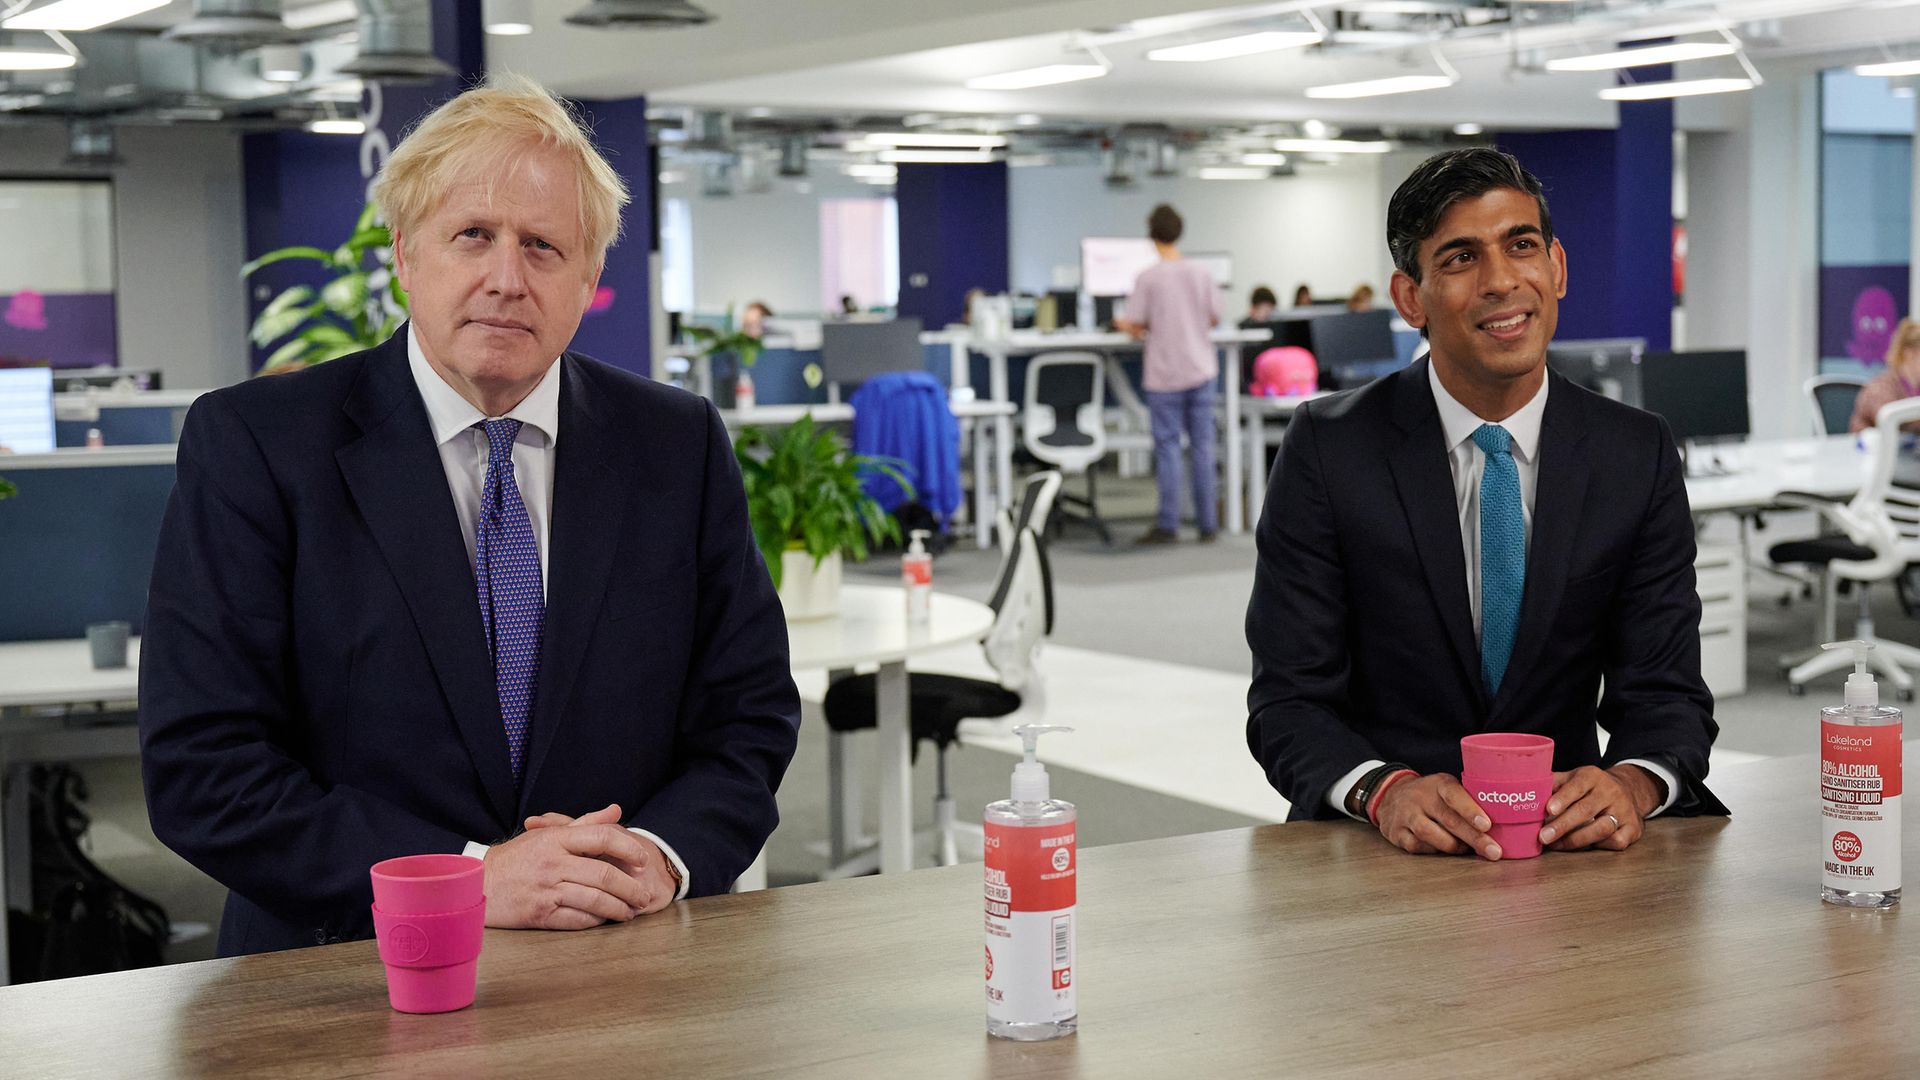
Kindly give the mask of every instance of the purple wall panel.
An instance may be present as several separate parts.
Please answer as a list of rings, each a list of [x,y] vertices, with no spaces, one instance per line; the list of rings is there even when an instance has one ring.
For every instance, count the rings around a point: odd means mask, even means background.
[[[24,291],[12,295],[0,294],[0,366],[49,364],[56,368],[118,366],[114,293],[46,294]]]
[[[1819,279],[1820,311],[1819,333],[1820,355],[1824,358],[1847,358],[1870,364],[1882,364],[1898,321],[1907,315],[1906,298],[1909,294],[1909,266],[1904,264],[1847,266],[1822,266]]]

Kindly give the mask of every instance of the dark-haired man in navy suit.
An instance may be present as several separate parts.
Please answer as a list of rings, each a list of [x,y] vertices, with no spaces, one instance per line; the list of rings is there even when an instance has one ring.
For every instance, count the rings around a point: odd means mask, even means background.
[[[489,925],[575,930],[659,910],[681,896],[725,891],[755,857],[776,823],[775,791],[794,750],[799,716],[781,609],[748,527],[744,496],[728,437],[708,402],[564,351],[592,298],[626,193],[567,109],[533,83],[512,80],[463,94],[429,116],[388,161],[375,192],[395,230],[397,274],[411,296],[412,320],[383,345],[309,370],[209,393],[189,413],[154,571],[141,671],[141,749],[151,818],[160,839],[231,889],[219,945],[225,956],[371,936],[369,866],[394,855],[458,851],[484,858]]]
[[[1539,182],[1510,156],[1485,147],[1439,154],[1420,165],[1390,200],[1387,228],[1397,309],[1430,340],[1430,357],[1372,385],[1303,406],[1289,427],[1257,532],[1259,556],[1246,630],[1254,656],[1248,743],[1296,819],[1350,816],[1373,822],[1388,841],[1409,852],[1501,856],[1485,814],[1459,783],[1461,736],[1484,731],[1525,731],[1555,738],[1555,788],[1540,839],[1558,850],[1629,847],[1657,813],[1725,813],[1703,783],[1716,727],[1700,670],[1694,536],[1676,444],[1663,420],[1592,394],[1548,372],[1544,360],[1567,284],[1566,254],[1555,237]],[[1597,728],[1611,734],[1603,757]]]

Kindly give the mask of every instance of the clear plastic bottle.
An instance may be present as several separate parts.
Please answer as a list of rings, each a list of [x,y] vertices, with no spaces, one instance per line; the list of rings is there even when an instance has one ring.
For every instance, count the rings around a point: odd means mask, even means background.
[[[1899,709],[1879,705],[1877,686],[1868,669],[1867,655],[1873,643],[1858,640],[1824,645],[1823,649],[1853,648],[1856,669],[1846,682],[1842,706],[1821,709],[1821,808],[1823,821],[1822,900],[1850,907],[1885,908],[1898,904],[1901,893],[1901,815],[1903,714]]]
[[[1049,778],[1037,759],[1037,737],[1043,733],[1073,729],[1054,725],[1023,725],[1015,729],[1025,743],[1025,760],[1014,768],[1011,798],[989,804],[985,810],[986,983],[988,1032],[993,1036],[1020,1041],[1041,1041],[1069,1035],[1077,1031],[1077,1005],[1074,977],[1076,950],[1077,813],[1073,804],[1050,798]]]
[[[928,530],[911,530],[910,548],[902,555],[901,570],[902,582],[906,598],[906,613],[910,624],[924,625],[930,621],[933,570],[932,557],[925,545],[931,534]]]

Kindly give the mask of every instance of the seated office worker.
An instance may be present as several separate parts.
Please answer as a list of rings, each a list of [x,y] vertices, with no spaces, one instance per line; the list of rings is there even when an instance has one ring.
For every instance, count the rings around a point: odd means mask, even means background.
[[[1700,672],[1694,536],[1676,444],[1662,419],[1582,390],[1544,367],[1569,273],[1538,181],[1507,154],[1480,147],[1438,154],[1421,165],[1394,194],[1387,213],[1394,302],[1402,316],[1429,336],[1431,358],[1368,386],[1302,405],[1287,431],[1257,532],[1258,560],[1246,628],[1254,659],[1247,734],[1252,752],[1299,819],[1346,816],[1375,821],[1387,840],[1408,852],[1501,856],[1484,815],[1458,781],[1461,736],[1484,731],[1535,732],[1555,739],[1555,785],[1541,839],[1555,850],[1629,847],[1656,813],[1725,813],[1703,785],[1716,724]],[[1603,758],[1595,722],[1612,736]]]
[[[489,926],[579,929],[659,910],[679,897],[727,891],[776,826],[775,790],[795,748],[799,711],[781,609],[749,530],[741,480],[722,422],[708,402],[565,350],[592,298],[627,193],[565,106],[529,80],[510,77],[451,99],[423,121],[385,164],[374,194],[395,233],[396,274],[411,296],[412,320],[383,345],[297,373],[207,394],[188,415],[152,580],[141,673],[140,738],[150,817],[161,840],[230,889],[218,949],[230,956],[371,936],[369,866],[388,857],[439,851],[483,856]]]

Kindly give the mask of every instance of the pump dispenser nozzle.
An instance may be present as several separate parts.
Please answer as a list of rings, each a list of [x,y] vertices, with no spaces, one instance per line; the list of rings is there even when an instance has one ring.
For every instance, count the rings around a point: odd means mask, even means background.
[[[1869,669],[1869,653],[1875,647],[1874,642],[1856,639],[1842,642],[1828,643],[1821,645],[1823,650],[1852,649],[1854,656],[1855,670],[1847,679],[1844,690],[1843,702],[1846,707],[1876,708],[1879,703],[1877,685]]]
[[[1073,731],[1073,727],[1058,725],[1026,724],[1014,727],[1013,732],[1023,739],[1025,759],[1014,767],[1012,782],[1011,799],[1016,802],[1047,802],[1050,798],[1050,780],[1043,766],[1037,761],[1037,745],[1039,736],[1044,733]]]

